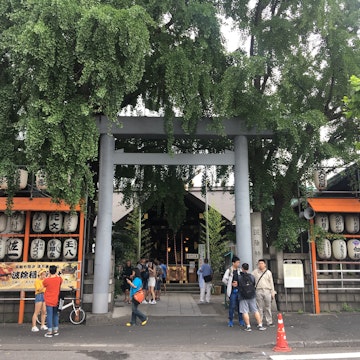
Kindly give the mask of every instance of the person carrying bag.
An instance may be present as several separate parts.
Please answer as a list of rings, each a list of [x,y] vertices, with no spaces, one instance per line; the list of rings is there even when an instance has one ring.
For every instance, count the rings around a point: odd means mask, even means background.
[[[136,325],[136,319],[139,318],[142,326],[146,325],[148,319],[146,315],[141,312],[138,308],[139,304],[143,301],[145,296],[142,287],[142,281],[140,271],[137,267],[132,272],[132,274],[129,279],[126,280],[130,287],[130,297],[132,304],[132,308],[131,321],[125,324],[129,327]]]

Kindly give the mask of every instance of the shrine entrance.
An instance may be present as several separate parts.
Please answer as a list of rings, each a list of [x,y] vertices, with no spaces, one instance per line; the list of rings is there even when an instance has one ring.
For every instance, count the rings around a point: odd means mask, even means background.
[[[234,140],[234,151],[222,153],[195,154],[189,153],[172,154],[162,153],[126,153],[122,150],[115,150],[115,144],[114,137],[161,139],[166,137],[164,118],[160,117],[119,117],[117,124],[110,122],[105,116],[100,116],[97,121],[100,134],[98,217],[96,233],[96,245],[94,275],[93,300],[92,313],[97,314],[104,314],[108,313],[109,266],[111,254],[112,217],[113,174],[115,165],[234,165],[235,193],[236,245],[236,253],[253,268],[251,235],[248,156],[248,137],[271,137],[271,132],[266,130],[262,131],[247,128],[245,121],[237,118],[223,120],[223,131],[221,135],[211,128],[211,119],[203,119],[199,122],[196,133],[192,138],[213,138],[225,136]],[[182,130],[180,117],[173,120],[173,136],[183,138],[190,137]]]

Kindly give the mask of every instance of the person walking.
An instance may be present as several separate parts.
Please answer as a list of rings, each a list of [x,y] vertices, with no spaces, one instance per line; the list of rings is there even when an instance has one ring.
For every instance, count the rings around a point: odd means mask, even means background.
[[[208,261],[207,257],[206,259],[205,257],[204,262],[201,266],[200,271],[205,282],[204,286],[200,288],[200,303],[204,303],[205,300],[207,302],[205,303],[210,303],[211,292],[212,284],[212,279],[213,271],[211,267],[208,262]]]
[[[134,298],[134,294],[141,289],[142,289],[142,282],[140,270],[137,268],[135,268],[132,273],[132,274],[129,279],[126,280],[130,287],[130,297],[132,304],[132,308],[131,321],[125,324],[129,327],[135,325],[136,325],[136,319],[139,318],[142,326],[146,325],[148,319],[145,314],[142,313],[138,308],[139,304]]]
[[[59,335],[59,330],[58,332],[59,324],[58,303],[59,299],[60,289],[62,282],[62,278],[56,274],[57,270],[57,266],[51,265],[49,269],[50,276],[43,280],[43,284],[46,289],[44,296],[46,307],[46,319],[49,332],[45,333],[45,337],[51,337]]]
[[[245,325],[244,330],[248,332],[252,331],[250,323],[250,319],[249,314],[253,312],[257,323],[257,329],[262,331],[267,329],[263,326],[256,302],[255,279],[253,275],[248,273],[249,267],[248,263],[243,263],[239,280],[239,287],[240,311],[242,315]]]
[[[46,269],[41,269],[38,273],[38,277],[35,281],[34,283],[35,291],[35,305],[34,312],[32,318],[32,326],[31,331],[34,332],[38,332],[39,330],[37,326],[36,327],[36,322],[39,314],[41,313],[41,325],[40,329],[43,330],[48,330],[48,328],[45,324],[46,314],[46,307],[44,298],[45,288],[43,285],[43,280],[45,279],[46,273]]]
[[[240,276],[240,260],[237,256],[233,256],[232,261],[232,266],[225,271],[222,281],[226,286],[226,292],[229,299],[229,307],[228,326],[233,328],[233,319],[236,310],[238,312],[239,326],[246,326],[241,313],[239,309],[239,297],[238,290],[239,282],[238,280]]]
[[[267,326],[272,327],[274,326],[272,318],[271,304],[273,299],[275,298],[276,290],[275,292],[273,278],[271,271],[267,268],[265,259],[258,259],[258,267],[252,273],[255,279],[256,289],[256,299],[261,318],[262,321],[266,320]]]

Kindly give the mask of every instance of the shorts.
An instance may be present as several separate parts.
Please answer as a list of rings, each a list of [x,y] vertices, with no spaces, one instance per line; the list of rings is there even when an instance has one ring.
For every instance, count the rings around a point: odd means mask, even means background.
[[[241,299],[240,302],[239,307],[240,313],[254,313],[258,311],[257,305],[256,303],[256,299],[255,297],[251,299]]]
[[[35,303],[40,302],[44,302],[44,293],[38,293],[40,294],[36,294],[35,297]]]
[[[151,287],[155,287],[156,282],[156,278],[154,277],[149,277],[148,282],[148,286]]]
[[[156,282],[155,290],[161,290],[161,289],[162,280],[161,279],[157,279]]]

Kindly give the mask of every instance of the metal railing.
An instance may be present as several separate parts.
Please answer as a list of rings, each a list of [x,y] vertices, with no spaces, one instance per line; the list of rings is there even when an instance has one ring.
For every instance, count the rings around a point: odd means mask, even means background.
[[[338,261],[318,261],[316,265],[331,265],[331,267],[336,266],[336,269],[316,269],[317,275],[318,291],[327,291],[350,290],[360,290],[360,269],[349,268],[349,264],[352,267],[356,266],[360,266],[360,262]],[[326,284],[335,284],[338,286],[320,287],[319,283]],[[330,278],[324,278],[319,276],[322,274],[329,274],[333,276]],[[355,274],[355,276],[348,277],[347,274]],[[349,282],[355,285],[356,286],[349,286]],[[334,277],[335,273],[339,277]],[[358,283],[359,285],[355,284]]]

